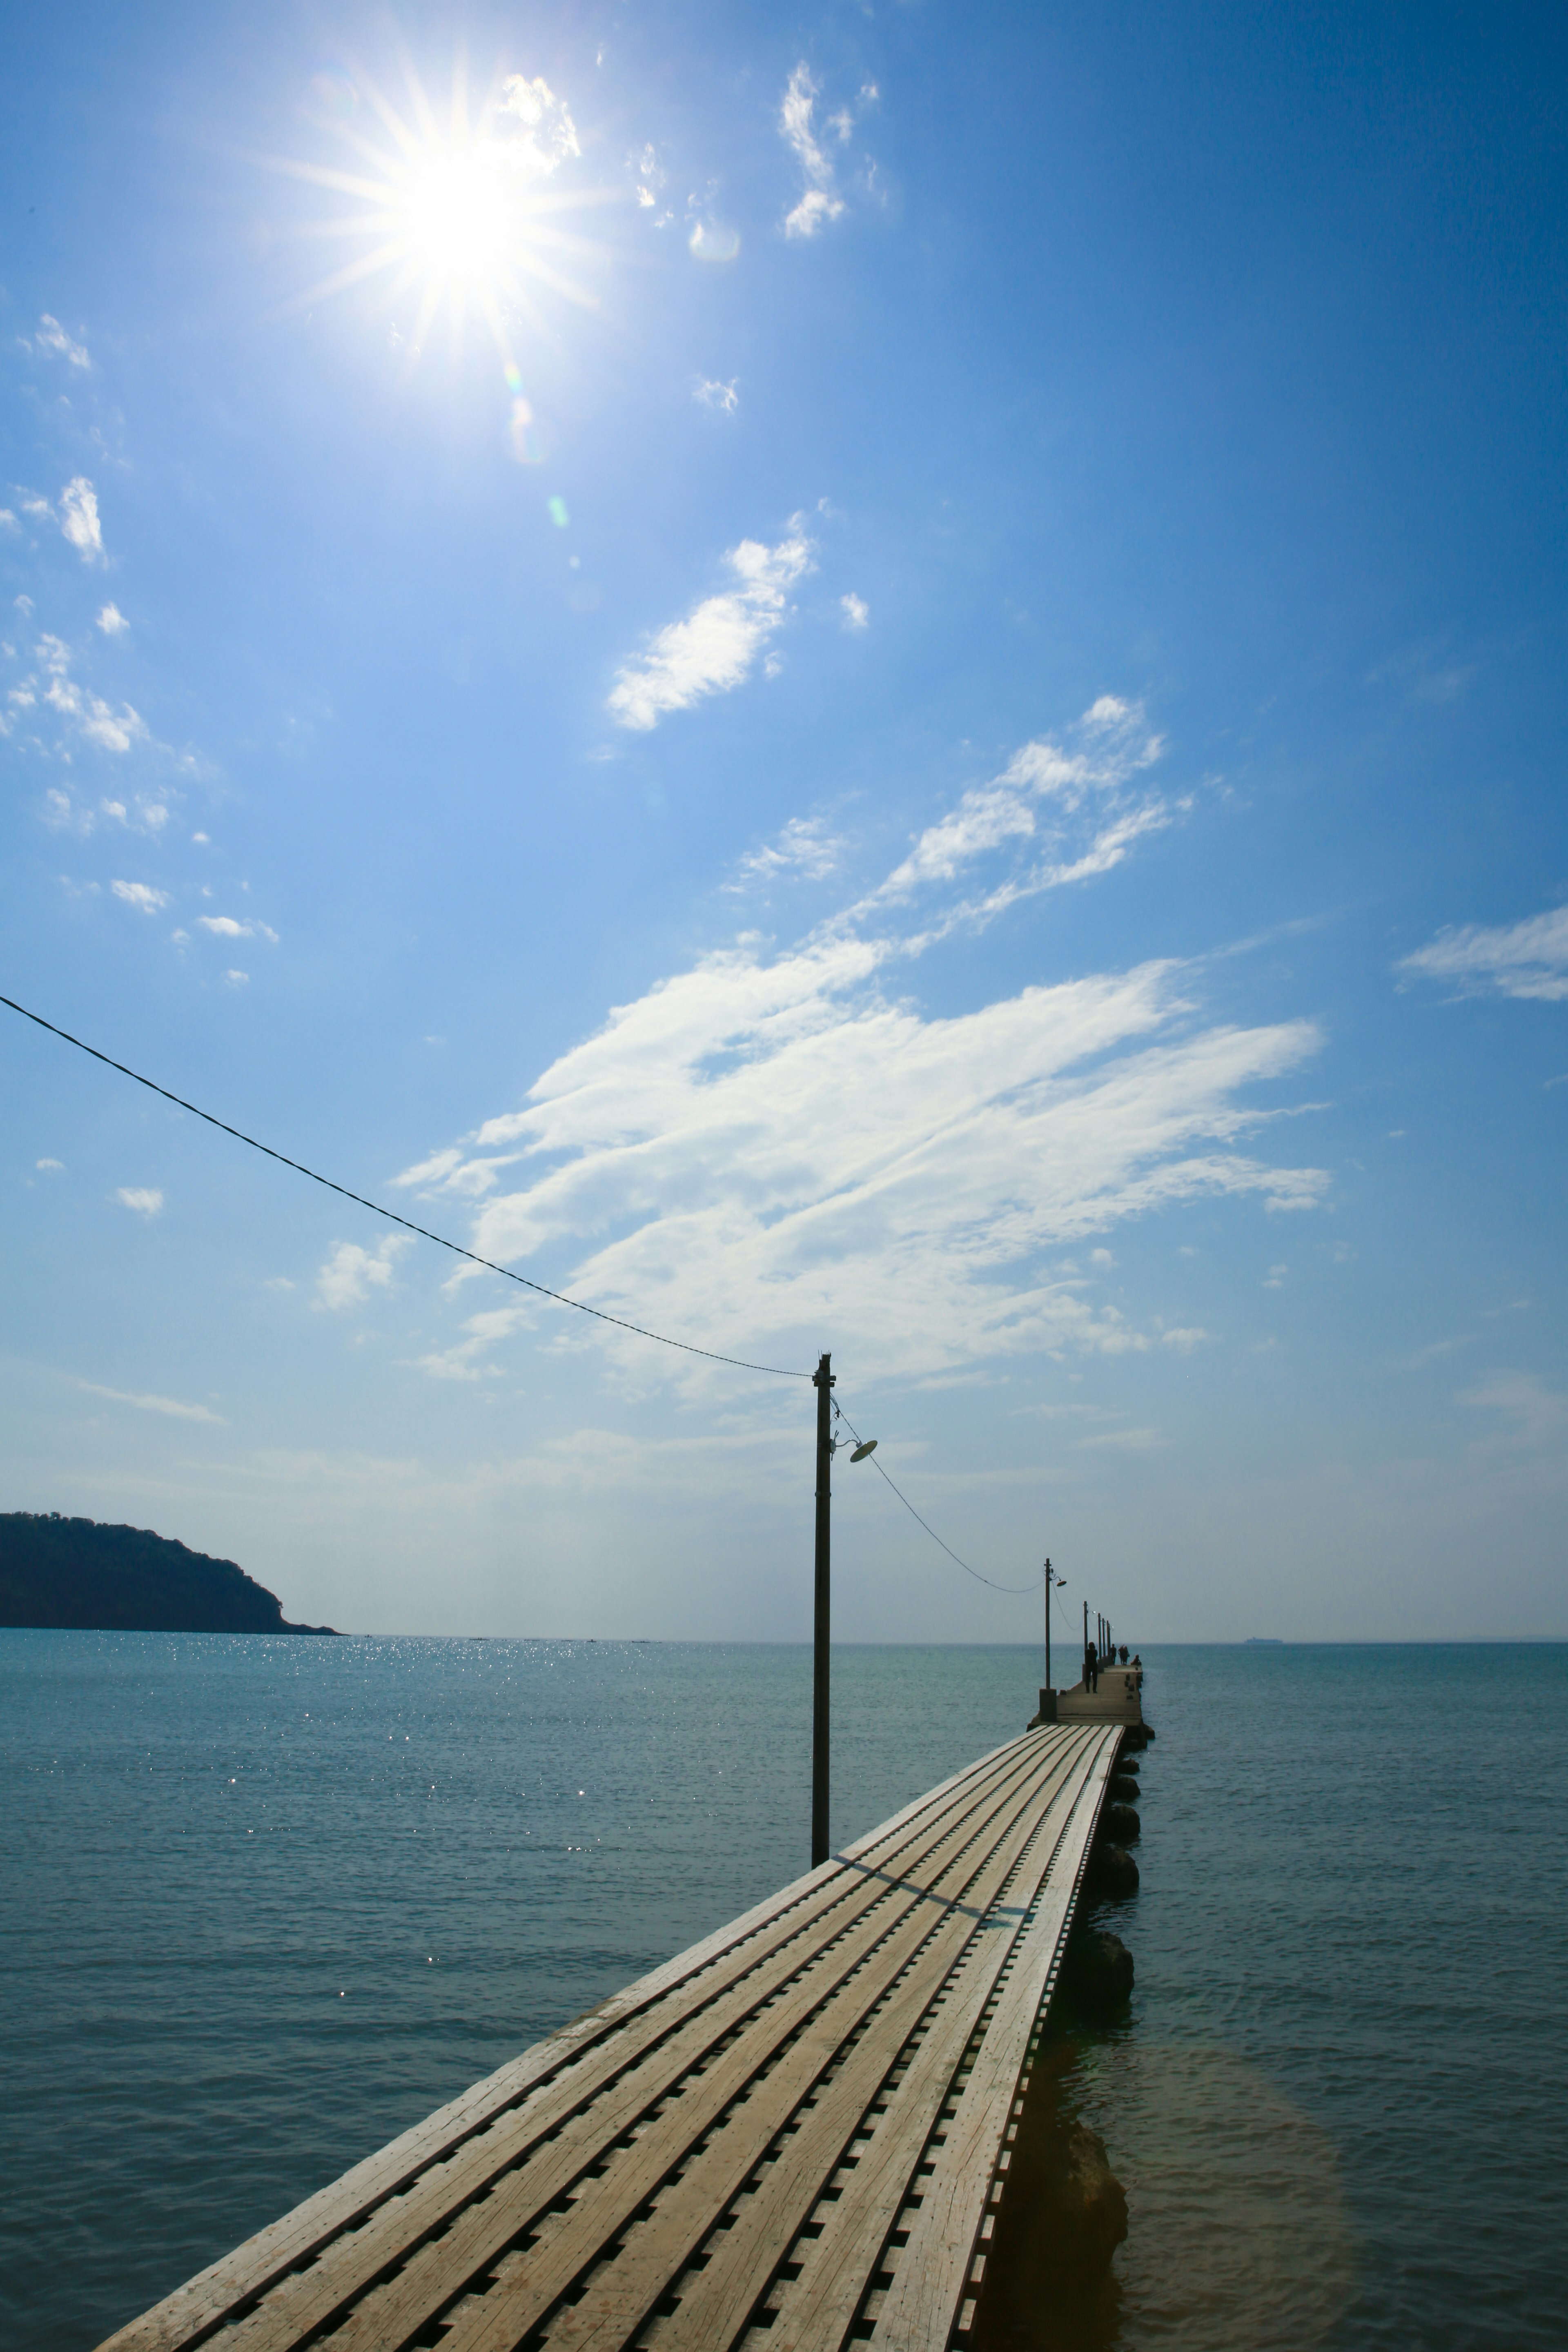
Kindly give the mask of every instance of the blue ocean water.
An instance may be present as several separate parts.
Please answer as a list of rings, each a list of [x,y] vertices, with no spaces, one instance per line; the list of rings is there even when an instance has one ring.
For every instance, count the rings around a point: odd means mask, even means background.
[[[494,2065],[804,1868],[809,1810],[810,1653],[784,1647],[0,1633],[1,1921],[6,2025],[0,2051],[0,2336],[17,2352],[78,2352]],[[1113,1921],[1136,1955],[1138,1987],[1126,2021],[1071,2045],[1065,2082],[1128,2188],[1131,2231],[1093,2321],[1094,2342],[1132,2347],[1550,2347],[1568,2346],[1568,1777],[1563,1740],[1568,1648],[1146,1649],[1155,1744],[1142,1759],[1142,1892]],[[1023,1727],[1040,1673],[1035,1650],[882,1648],[836,1652],[833,1839],[841,1843]]]

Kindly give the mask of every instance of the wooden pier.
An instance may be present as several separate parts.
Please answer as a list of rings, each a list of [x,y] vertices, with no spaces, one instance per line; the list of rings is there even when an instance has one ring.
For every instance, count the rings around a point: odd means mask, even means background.
[[[437,2345],[448,2352],[836,2352],[850,2343],[933,2352],[967,2342],[1045,2005],[1054,1984],[1121,1728],[1086,1721],[1031,1728],[742,1916],[503,2067],[116,2333],[101,2352],[175,2352],[210,2343],[225,2352],[392,2352]]]

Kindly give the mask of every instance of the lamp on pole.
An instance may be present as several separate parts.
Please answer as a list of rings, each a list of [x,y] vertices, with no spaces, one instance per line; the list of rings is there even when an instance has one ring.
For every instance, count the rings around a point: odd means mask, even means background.
[[[1044,1563],[1045,1589],[1045,1655],[1047,1690],[1052,1687],[1051,1665],[1051,1633],[1050,1620],[1052,1587],[1065,1588],[1066,1580],[1054,1571],[1051,1560],[1048,1557]]]
[[[814,1869],[828,1858],[830,1684],[830,1537],[831,1462],[837,1446],[830,1427],[837,1408],[832,1405],[830,1392],[835,1385],[828,1353],[824,1352],[812,1381],[817,1391],[817,1467],[816,1510],[811,1861]],[[877,1448],[875,1438],[857,1443],[850,1458],[853,1463],[866,1458]]]

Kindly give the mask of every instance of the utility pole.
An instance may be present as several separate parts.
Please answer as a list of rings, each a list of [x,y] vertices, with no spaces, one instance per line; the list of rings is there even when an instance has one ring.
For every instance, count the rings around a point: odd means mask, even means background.
[[[1047,1556],[1044,1565],[1045,1580],[1045,1654],[1046,1657],[1047,1688],[1052,1687],[1051,1678],[1050,1633],[1050,1606],[1053,1571],[1050,1559]]]
[[[1087,1599],[1083,1604],[1083,1660],[1085,1679],[1087,1680],[1087,1668],[1089,1643],[1088,1613]]]
[[[829,1786],[830,1553],[831,1391],[835,1384],[830,1370],[830,1355],[823,1352],[813,1382],[817,1391],[817,1453],[816,1516],[815,1614],[812,1810],[812,1867],[827,1860]]]

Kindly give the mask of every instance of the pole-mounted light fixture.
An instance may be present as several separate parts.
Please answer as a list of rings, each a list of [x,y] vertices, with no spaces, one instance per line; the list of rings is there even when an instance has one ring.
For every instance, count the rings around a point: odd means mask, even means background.
[[[816,1526],[812,1816],[812,1867],[827,1860],[828,1843],[830,1651],[830,1477],[832,1460],[840,1442],[832,1432],[840,1412],[830,1392],[834,1384],[829,1354],[823,1353],[812,1382],[817,1389],[817,1475]],[[849,1458],[854,1464],[874,1453],[878,1440],[858,1441]]]

